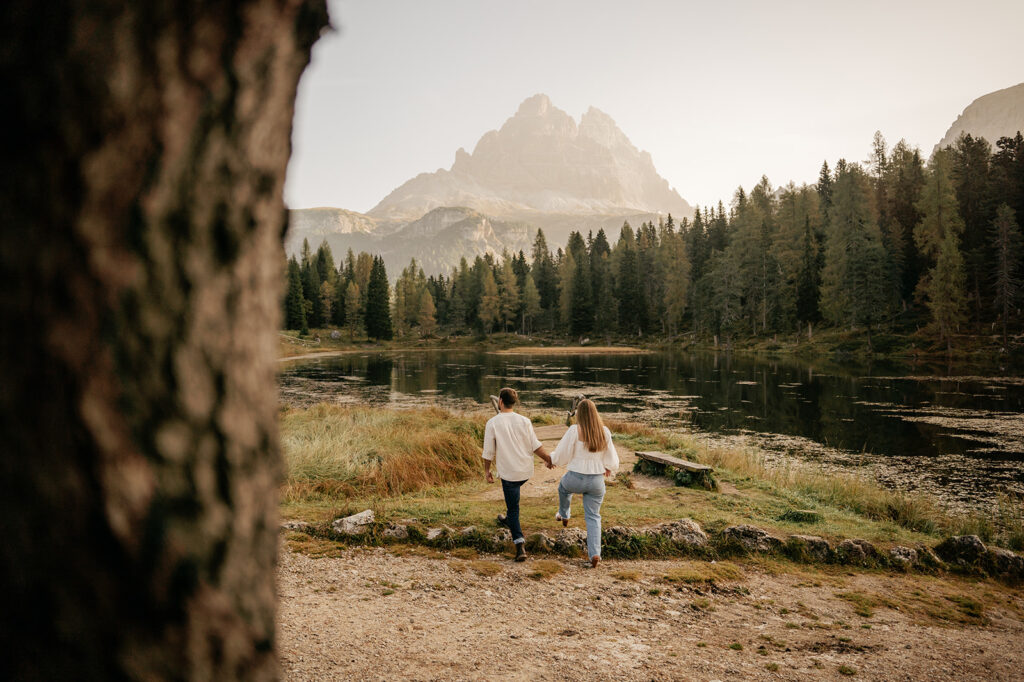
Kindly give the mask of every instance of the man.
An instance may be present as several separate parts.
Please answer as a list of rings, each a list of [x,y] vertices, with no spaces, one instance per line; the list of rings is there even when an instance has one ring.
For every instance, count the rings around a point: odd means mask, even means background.
[[[516,549],[515,561],[524,561],[526,557],[523,535],[519,519],[520,488],[534,473],[533,453],[543,460],[548,468],[553,468],[552,460],[538,438],[529,419],[514,412],[512,407],[519,401],[516,391],[510,388],[502,388],[499,394],[498,406],[499,412],[486,423],[483,448],[484,471],[489,484],[495,482],[490,465],[495,462],[497,473],[501,481],[506,507],[506,515],[498,515],[498,523],[508,528],[511,532]]]

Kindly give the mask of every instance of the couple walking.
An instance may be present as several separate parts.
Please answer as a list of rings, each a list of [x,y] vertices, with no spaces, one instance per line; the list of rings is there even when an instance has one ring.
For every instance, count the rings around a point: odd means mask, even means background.
[[[575,424],[570,427],[550,455],[538,438],[529,419],[512,411],[519,398],[512,388],[503,388],[499,395],[499,412],[486,423],[483,448],[484,471],[489,484],[494,482],[491,466],[493,462],[501,482],[506,506],[506,515],[498,517],[498,522],[510,530],[516,547],[515,561],[526,560],[525,543],[519,517],[520,488],[534,473],[534,454],[544,461],[547,467],[564,466],[568,469],[558,485],[559,505],[554,518],[567,527],[570,519],[570,505],[573,494],[581,494],[587,533],[588,556],[592,567],[599,565],[601,550],[601,522],[600,509],[605,493],[604,478],[618,470],[619,462],[609,429],[604,426],[593,402],[585,399],[578,404]]]

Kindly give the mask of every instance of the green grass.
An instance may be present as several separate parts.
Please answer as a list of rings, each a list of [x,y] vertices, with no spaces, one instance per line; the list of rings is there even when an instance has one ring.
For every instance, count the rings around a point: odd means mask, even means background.
[[[927,498],[890,491],[858,475],[819,472],[805,466],[769,467],[755,450],[705,447],[695,438],[630,423],[609,421],[617,443],[631,449],[656,449],[714,466],[718,480],[736,490],[728,494],[691,487],[630,487],[622,480],[609,485],[602,510],[605,529],[615,526],[643,527],[682,517],[692,517],[710,533],[744,522],[781,534],[812,532],[834,540],[856,536],[876,543],[930,544],[947,535],[975,532],[988,542],[1014,547],[1024,542],[1024,512],[1020,503],[1004,497],[996,515],[961,517],[947,515]],[[321,405],[281,412],[281,430],[288,479],[282,488],[282,515],[321,523],[371,507],[381,520],[415,518],[425,525],[476,526],[490,531],[501,500],[478,499],[488,487],[481,474],[480,447],[486,412],[464,415],[434,409],[393,410]],[[553,518],[555,499],[524,497],[520,506],[524,529],[556,533],[561,527]],[[655,538],[635,537],[621,545],[606,544],[606,558],[671,555]],[[819,513],[821,520],[809,526],[791,512],[804,509]],[[549,415],[532,415],[537,424],[559,420]]]

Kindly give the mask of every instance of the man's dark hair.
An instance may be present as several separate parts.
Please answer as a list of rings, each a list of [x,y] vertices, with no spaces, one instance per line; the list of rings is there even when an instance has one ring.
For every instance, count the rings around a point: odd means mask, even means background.
[[[499,394],[499,398],[504,406],[504,407],[509,408],[513,407],[518,401],[518,396],[516,390],[509,388],[502,388]]]

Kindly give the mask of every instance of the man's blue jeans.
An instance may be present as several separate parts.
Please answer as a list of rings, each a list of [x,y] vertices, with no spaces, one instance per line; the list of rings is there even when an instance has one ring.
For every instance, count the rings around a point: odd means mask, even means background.
[[[519,518],[520,514],[520,488],[527,480],[517,481],[508,481],[501,479],[502,488],[506,506],[506,523],[511,532],[514,544],[524,543],[524,538],[521,527]]]
[[[569,471],[562,478],[558,486],[559,502],[559,515],[564,519],[568,519],[570,515],[570,502],[573,494],[582,494],[583,507],[587,533],[588,556],[592,558],[601,554],[601,536],[602,532],[600,510],[606,490],[603,474],[585,474]]]

